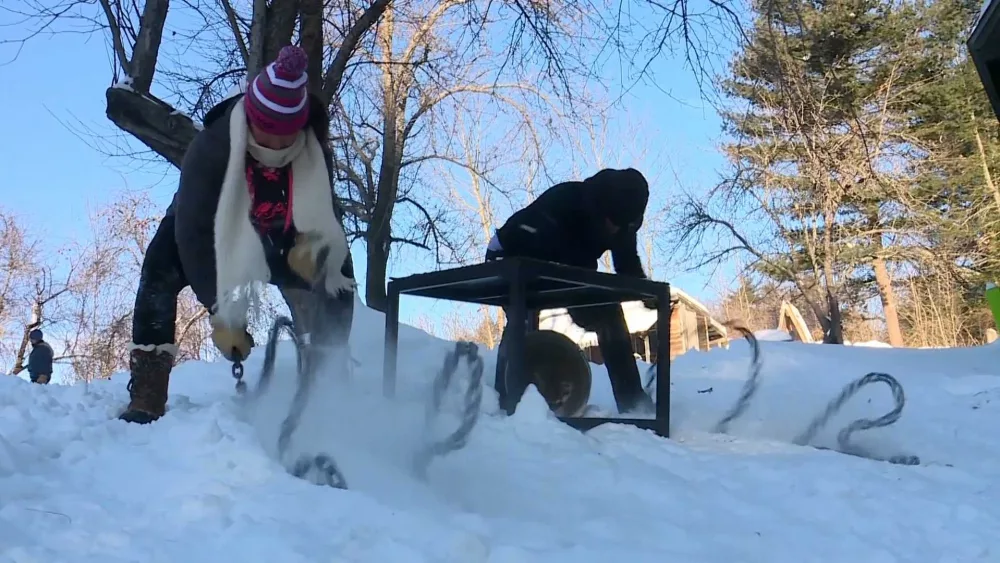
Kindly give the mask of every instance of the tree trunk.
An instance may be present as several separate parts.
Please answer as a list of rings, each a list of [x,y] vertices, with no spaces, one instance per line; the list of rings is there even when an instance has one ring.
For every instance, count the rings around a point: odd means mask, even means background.
[[[840,308],[839,300],[829,289],[826,293],[827,311],[827,316],[821,320],[824,330],[823,344],[844,344],[842,314]]]
[[[827,309],[826,326],[824,326],[824,335],[823,344],[844,344],[842,314],[837,293],[839,286],[834,277],[833,261],[834,247],[829,227],[823,230],[823,287],[826,298]],[[824,222],[827,226],[835,224],[836,202],[831,196],[832,190],[828,185],[827,190],[828,198],[825,204]]]
[[[885,319],[890,346],[899,347],[904,346],[899,318],[897,301],[892,284],[892,279],[887,266],[886,260],[883,256],[884,246],[879,226],[879,219],[877,211],[873,211],[868,214],[868,224],[871,231],[875,233],[870,239],[874,251],[873,268]]]
[[[984,178],[988,188],[993,196],[998,209],[1000,209],[1000,192],[993,180],[984,146],[978,128],[975,123],[975,117],[973,114],[973,125]]]
[[[105,114],[116,126],[132,135],[169,162],[179,168],[187,148],[198,132],[198,128],[191,119],[168,104],[149,94],[143,94],[129,89],[112,87],[106,90],[107,109]]]
[[[267,11],[267,4],[266,0],[254,0],[253,3],[251,26],[249,36],[249,57],[246,63],[247,70],[246,75],[247,82],[258,74],[263,65],[264,51],[264,41],[260,39],[265,35]]]
[[[18,375],[23,367],[28,354],[29,336],[31,331],[41,326],[43,312],[41,302],[36,301],[32,307],[32,321],[24,327],[22,338],[17,350],[14,365],[13,375]]]
[[[265,21],[264,43],[261,64],[261,68],[274,61],[282,48],[290,44],[299,14],[300,4],[298,0],[279,0],[271,2],[267,9]]]
[[[307,73],[309,78],[308,89],[312,93],[322,96],[323,76],[323,50],[324,45],[323,26],[323,0],[300,0],[300,28],[299,32],[301,46],[308,56],[308,62]]]
[[[385,312],[387,300],[386,291],[387,265],[391,242],[391,221],[396,200],[402,148],[398,134],[401,110],[397,90],[402,88],[397,79],[393,65],[384,65],[382,80],[383,102],[383,127],[382,152],[376,192],[376,203],[366,234],[367,252],[366,299],[368,307]],[[394,11],[390,8],[383,13],[383,21],[377,32],[378,40],[386,58],[391,57],[393,51]]]
[[[367,248],[366,295],[366,303],[368,307],[382,312],[386,312],[387,300],[386,288],[387,264],[389,256],[389,241],[377,240],[385,237],[367,237]]]
[[[898,314],[897,300],[892,287],[892,280],[887,268],[885,261],[881,258],[876,258],[873,264],[881,301],[884,312],[890,346],[901,348],[904,344]]]
[[[169,0],[147,0],[144,5],[140,28],[134,45],[130,71],[131,85],[134,89],[142,93],[148,93],[152,84],[155,72],[159,49],[169,5]]]

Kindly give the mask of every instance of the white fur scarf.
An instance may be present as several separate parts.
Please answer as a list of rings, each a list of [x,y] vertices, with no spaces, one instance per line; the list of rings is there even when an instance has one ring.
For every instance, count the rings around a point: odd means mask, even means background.
[[[250,221],[250,196],[245,173],[245,160],[249,131],[245,113],[237,106],[230,115],[230,153],[214,222],[214,246],[215,250],[218,317],[230,327],[246,326],[250,298],[258,288],[256,282],[270,282],[270,273],[260,239]],[[325,287],[332,296],[341,291],[354,291],[354,281],[342,275],[339,269],[349,253],[347,240],[342,226],[334,214],[330,178],[321,146],[312,129],[305,129],[305,147],[292,162],[292,220],[298,232],[319,234],[320,244],[313,245],[313,259],[322,246],[330,247]]]

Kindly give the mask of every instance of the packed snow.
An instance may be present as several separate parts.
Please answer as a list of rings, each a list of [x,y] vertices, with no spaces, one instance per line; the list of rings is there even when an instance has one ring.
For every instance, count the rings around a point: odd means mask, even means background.
[[[433,462],[425,481],[411,472],[412,449],[424,439],[423,410],[432,380],[451,344],[406,326],[400,329],[400,372],[396,398],[381,397],[382,316],[358,305],[351,347],[355,362],[351,373],[325,373],[292,444],[297,452],[331,453],[347,478],[348,491],[319,486],[291,476],[275,458],[277,429],[294,389],[294,361],[289,347],[283,349],[273,390],[253,409],[239,406],[228,364],[187,362],[174,369],[168,416],[147,427],[115,420],[127,401],[126,374],[94,384],[36,386],[16,378],[0,378],[0,560],[7,562],[393,562],[517,563],[596,562],[801,563],[812,562],[955,562],[1000,560],[1000,442],[995,437],[1000,421],[1000,347],[936,350],[906,350],[762,341],[764,364],[760,389],[747,413],[733,424],[729,436],[709,432],[738,396],[748,368],[749,346],[735,341],[730,348],[683,355],[673,362],[672,440],[624,425],[605,425],[583,434],[553,419],[532,387],[513,417],[499,416],[493,389],[484,391],[483,415],[466,448]],[[918,454],[922,466],[900,466],[789,443],[845,384],[875,369],[895,375],[906,388],[907,404],[900,421],[889,428],[860,433],[855,441],[882,455]],[[854,417],[877,417],[893,407],[888,389],[872,386],[853,399],[814,445],[833,446],[835,433]],[[606,371],[594,365],[593,404],[613,408]],[[251,385],[264,354],[259,347],[246,364]],[[494,356],[486,351],[486,374],[493,373]]]

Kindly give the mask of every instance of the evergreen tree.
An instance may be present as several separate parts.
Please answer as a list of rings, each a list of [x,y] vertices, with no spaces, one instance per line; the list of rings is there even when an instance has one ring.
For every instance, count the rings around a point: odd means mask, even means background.
[[[1000,278],[1000,192],[995,174],[1000,164],[1000,144],[997,140],[1000,129],[977,73],[964,45],[979,9],[978,0],[938,0],[923,7],[921,23],[922,48],[920,55],[922,65],[911,81],[921,85],[911,91],[906,129],[914,147],[910,168],[916,180],[911,196],[921,207],[927,235],[925,243],[938,260],[933,266],[944,275],[950,272],[970,293],[971,299],[980,299],[983,282]]]
[[[937,311],[933,324],[940,325],[934,339],[943,345],[983,340],[989,317],[983,316],[983,282],[1000,277],[998,222],[1000,218],[1000,195],[993,174],[1000,158],[997,140],[998,124],[964,44],[980,9],[978,0],[937,0],[916,2],[907,6],[908,22],[895,30],[895,41],[902,46],[896,67],[898,88],[896,134],[900,140],[900,156],[910,183],[900,204],[908,211],[903,226],[908,239],[897,257],[914,280],[904,280],[908,324],[914,327],[913,344],[927,345],[927,331],[911,324],[914,317],[927,317],[927,311]],[[944,310],[954,318],[938,319]],[[937,303],[917,303],[916,299],[933,300]]]
[[[876,308],[885,316],[885,330],[892,345],[980,341],[989,319],[982,314],[982,282],[1000,279],[1000,181],[994,177],[1000,160],[1000,130],[964,44],[979,9],[978,0],[919,0],[900,3],[883,0],[758,0],[749,42],[732,63],[722,90],[734,102],[722,115],[731,141],[723,147],[734,171],[705,201],[688,201],[678,228],[682,239],[706,255],[702,262],[721,261],[736,251],[751,255],[755,272],[795,290],[822,325],[825,342],[843,342],[844,315],[866,326]],[[713,231],[721,231],[730,242],[715,250],[703,250]],[[923,330],[915,321],[934,318],[935,331]]]
[[[842,343],[842,306],[856,304],[874,293],[883,296],[883,305],[893,305],[892,288],[884,262],[883,231],[892,218],[884,215],[885,203],[893,198],[899,184],[880,166],[898,141],[884,132],[894,116],[887,102],[893,94],[885,68],[893,46],[885,44],[886,28],[899,24],[895,6],[873,0],[830,0],[826,1],[781,0],[759,4],[750,43],[732,64],[732,76],[722,84],[726,93],[738,101],[737,108],[723,113],[728,132],[735,140],[725,147],[738,172],[729,189],[749,197],[763,212],[781,243],[759,259],[757,269],[775,279],[795,285],[823,326],[825,342]],[[870,290],[876,278],[881,278],[877,293]]]

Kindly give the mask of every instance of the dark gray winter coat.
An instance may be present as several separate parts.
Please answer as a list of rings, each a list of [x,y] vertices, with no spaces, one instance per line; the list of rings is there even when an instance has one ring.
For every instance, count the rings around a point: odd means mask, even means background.
[[[46,341],[41,341],[36,344],[32,344],[32,350],[29,354],[27,368],[31,381],[35,381],[41,375],[52,375],[54,352],[50,345]]]
[[[610,250],[616,272],[626,276],[645,277],[637,250],[637,231],[642,225],[649,194],[647,181],[638,170],[630,169],[604,169],[583,181],[564,182],[550,187],[526,207],[514,213],[496,233],[505,256],[519,256],[590,269],[597,269],[599,258]],[[621,229],[613,236],[606,228],[607,220]]]
[[[230,149],[229,116],[233,108],[242,108],[243,95],[222,101],[206,113],[203,130],[198,133],[188,148],[182,161],[179,187],[167,212],[168,216],[174,216],[177,248],[183,271],[192,290],[201,304],[210,309],[214,306],[216,297],[216,281],[214,235],[214,220],[226,171]],[[324,150],[331,179],[331,190],[333,183],[332,153],[328,146],[329,120],[323,103],[311,93],[309,124]],[[353,278],[353,265],[349,253],[342,269],[344,275]],[[334,213],[339,221],[343,222],[343,211],[336,203],[338,198],[334,195]]]

